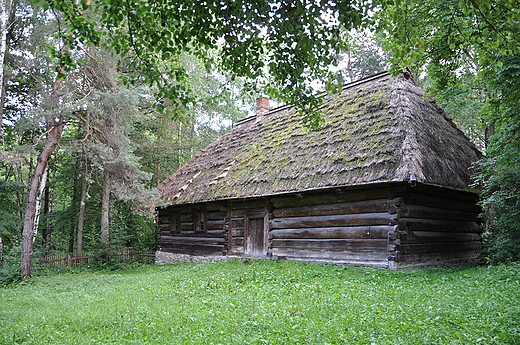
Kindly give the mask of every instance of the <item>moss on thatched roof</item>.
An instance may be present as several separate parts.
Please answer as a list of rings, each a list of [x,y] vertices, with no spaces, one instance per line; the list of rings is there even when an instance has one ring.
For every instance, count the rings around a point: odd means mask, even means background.
[[[194,203],[217,200],[254,197],[332,187],[340,187],[361,184],[407,180],[413,174],[420,182],[457,189],[467,188],[470,181],[470,166],[480,158],[480,153],[436,103],[423,99],[424,91],[404,77],[392,77],[385,73],[349,85],[337,94],[325,96],[320,107],[325,123],[320,129],[310,130],[302,125],[302,116],[295,107],[283,107],[272,110],[262,117],[243,122],[208,146],[159,186],[163,196],[164,205]]]

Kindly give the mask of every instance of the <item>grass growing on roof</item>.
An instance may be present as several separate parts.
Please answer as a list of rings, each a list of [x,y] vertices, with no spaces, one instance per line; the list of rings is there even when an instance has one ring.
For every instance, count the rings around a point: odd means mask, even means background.
[[[0,289],[0,344],[516,344],[520,342],[520,264],[451,270],[392,271],[370,268],[359,268],[300,262],[253,261],[249,262],[232,261],[227,263],[183,264],[163,266],[145,266],[129,271],[68,274],[35,278],[27,284]]]

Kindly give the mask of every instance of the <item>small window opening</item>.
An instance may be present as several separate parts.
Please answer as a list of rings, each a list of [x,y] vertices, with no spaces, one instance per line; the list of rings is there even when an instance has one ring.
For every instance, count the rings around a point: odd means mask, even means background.
[[[206,232],[205,212],[203,211],[196,211],[194,215],[194,230],[197,232]]]
[[[180,223],[180,215],[177,213],[175,213],[170,215],[169,223],[169,227],[170,233],[179,233],[181,232]]]

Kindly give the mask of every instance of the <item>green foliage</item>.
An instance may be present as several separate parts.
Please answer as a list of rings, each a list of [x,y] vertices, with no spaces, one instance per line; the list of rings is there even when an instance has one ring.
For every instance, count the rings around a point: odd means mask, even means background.
[[[21,228],[22,222],[20,215],[21,211],[20,206],[16,201],[18,198],[19,194],[24,192],[24,185],[17,182],[6,181],[4,182],[0,182],[0,236],[2,237],[2,241],[5,247],[4,250],[8,249],[18,242],[19,238],[19,229]]]
[[[479,164],[481,171],[476,180],[483,189],[482,203],[486,222],[485,251],[490,261],[518,260],[518,235],[520,222],[518,212],[518,186],[520,159],[520,41],[520,8],[516,2],[511,0],[442,1],[438,0],[428,0],[423,2],[395,1],[378,14],[381,32],[390,35],[385,41],[385,47],[391,51],[391,62],[394,73],[409,67],[416,72],[426,72],[433,82],[430,86],[432,94],[441,98],[441,104],[451,106],[450,113],[479,147],[486,149],[486,156]]]
[[[124,268],[124,264],[119,260],[118,253],[115,247],[103,247],[96,252],[93,258],[93,263],[88,265],[93,269],[96,270],[120,270]]]
[[[433,98],[440,107],[451,117],[457,125],[465,134],[481,151],[485,150],[488,143],[487,132],[486,105],[487,97],[486,92],[481,87],[481,79],[474,74],[470,72],[461,73],[457,78],[448,82],[442,78],[438,78],[430,69],[429,73],[422,82],[424,88],[428,90],[428,98]]]
[[[5,265],[1,267],[0,268],[0,287],[3,287],[8,286],[17,282],[21,280],[20,267],[20,265],[8,264]]]
[[[192,103],[184,116],[184,121],[173,121],[170,114],[155,112],[146,120],[138,123],[136,134],[132,139],[138,143],[136,154],[143,158],[140,161],[146,171],[154,174],[154,178],[148,182],[149,187],[154,187],[173,173],[193,156],[230,129],[232,125],[247,116],[247,110],[252,110],[254,100],[252,96],[244,93],[244,85],[240,79],[231,80],[230,76],[207,72],[204,66],[204,62],[194,56],[183,55],[182,64],[189,74],[191,86],[200,99]]]
[[[520,106],[518,102],[520,98],[520,55],[512,55],[503,58],[501,66],[497,68],[489,69],[485,72],[492,74],[490,83],[496,96],[490,100],[488,108],[489,114],[495,133],[490,139],[487,157],[479,165],[481,172],[477,177],[477,181],[483,186],[482,204],[487,225],[487,232],[485,238],[485,253],[488,259],[493,262],[501,262],[513,260],[520,261]]]
[[[14,123],[27,115],[27,109],[36,108],[42,98],[39,91],[52,80],[52,70],[51,59],[45,47],[49,45],[49,36],[57,29],[56,22],[48,19],[48,14],[44,13],[41,7],[32,4],[31,0],[12,0],[10,10],[9,29],[7,33],[7,46],[4,71],[4,84],[5,100],[3,117]],[[3,122],[4,130],[9,131],[13,130],[12,125]],[[18,143],[27,143],[30,139],[25,138]],[[3,149],[9,149],[13,142],[8,146]]]
[[[495,164],[490,160],[486,160],[481,166],[484,170],[493,169],[493,172],[485,172],[483,196],[482,201],[482,205],[485,211],[484,215],[486,220],[487,227],[484,237],[485,250],[484,255],[488,261],[495,262],[520,261],[520,167],[505,169]]]
[[[22,33],[9,32],[18,39],[10,44],[13,53],[8,55],[9,73],[6,118],[11,122],[3,123],[0,180],[27,182],[31,175],[36,157],[44,141],[45,131],[42,125],[46,117],[53,118],[63,115],[67,122],[61,141],[52,158],[47,184],[48,200],[42,203],[39,231],[34,245],[37,250],[65,252],[75,248],[83,174],[87,183],[86,209],[83,236],[83,251],[95,251],[99,246],[101,195],[104,172],[109,172],[112,180],[111,242],[116,245],[145,249],[155,249],[156,229],[152,213],[155,186],[239,119],[244,117],[246,112],[238,108],[236,101],[242,87],[239,80],[231,83],[226,76],[207,70],[201,60],[183,53],[177,64],[190,75],[189,85],[198,98],[193,98],[185,122],[175,121],[170,114],[159,113],[152,107],[154,87],[147,87],[144,72],[131,66],[139,60],[135,54],[113,55],[99,47],[81,46],[80,51],[69,51],[64,61],[71,58],[75,64],[74,69],[63,69],[67,77],[57,82],[52,74],[53,63],[46,47],[59,47],[63,41],[55,40],[50,34],[68,13],[50,13],[35,5],[21,1],[18,18],[12,27]],[[0,232],[7,252],[20,235],[24,190],[8,190],[0,186]],[[126,86],[118,82],[123,74],[135,83]],[[72,11],[77,2],[65,3],[56,4]],[[73,48],[77,42],[68,35],[66,43]],[[158,67],[172,66],[172,60],[159,62]],[[164,100],[169,107],[175,108],[180,104]],[[87,170],[83,171],[86,156]],[[60,90],[54,93],[42,90]]]
[[[0,287],[4,287],[17,282],[21,280],[20,266],[20,262],[21,246],[16,246],[11,248],[7,254],[2,258],[2,262],[0,266]]]
[[[133,270],[55,275],[34,278],[31,283],[0,290],[0,343],[19,344],[111,344],[264,344],[514,344],[520,341],[518,330],[520,326],[520,268],[517,264],[461,269],[423,270],[399,272],[370,268],[360,268],[286,261],[232,261],[226,263],[182,264],[163,266],[143,266]]]
[[[499,56],[517,53],[520,49],[518,43],[520,39],[520,9],[514,0],[481,1],[430,0],[421,2],[395,1],[387,5],[378,14],[379,31],[389,36],[385,41],[385,46],[391,53],[390,61],[394,72],[398,72],[407,68],[435,70],[446,80],[457,79],[457,69],[470,65],[475,72],[482,63],[495,63],[500,66]],[[438,74],[437,79],[441,79]]]
[[[353,30],[350,32],[345,33],[344,42],[345,52],[340,55],[341,61],[339,65],[344,67],[339,71],[343,80],[348,82],[368,77],[387,70],[388,66],[387,62],[388,54],[382,49],[381,42],[371,31],[367,30],[360,31],[358,30]]]
[[[110,242],[112,246],[124,248],[132,248],[136,250],[155,250],[157,247],[156,237],[157,226],[154,215],[150,214],[140,214],[133,209],[129,203],[122,201],[113,202],[110,220]]]
[[[138,82],[157,87],[157,100],[169,99],[177,105],[174,110],[176,115],[197,98],[189,82],[190,76],[180,62],[184,53],[193,54],[205,62],[209,70],[214,67],[249,80],[252,88],[260,81],[262,91],[278,99],[304,107],[317,101],[311,94],[312,89],[307,81],[325,78],[329,73],[328,66],[333,63],[340,47],[340,26],[349,29],[361,26],[371,7],[371,2],[362,0],[354,2],[342,0],[309,2],[300,0],[276,2],[264,1],[157,1],[133,0],[129,1],[107,0],[92,2],[33,0],[62,14],[67,26],[58,34],[63,46],[53,54],[58,61],[59,72],[70,70],[75,65],[71,57],[75,48],[81,48],[85,44],[97,45],[101,43],[120,56],[128,57],[127,67],[140,73],[124,77],[128,83]],[[166,108],[166,104],[159,100],[158,105],[160,110]],[[213,51],[218,51],[218,56],[214,56]]]
[[[488,116],[494,129],[495,133],[491,139],[489,150],[489,154],[496,159],[502,165],[506,167],[517,167],[520,160],[520,104],[518,100],[520,99],[520,54],[514,55],[502,56],[500,59],[501,65],[489,65],[484,70],[484,77],[488,80],[493,97],[489,100],[489,112]]]

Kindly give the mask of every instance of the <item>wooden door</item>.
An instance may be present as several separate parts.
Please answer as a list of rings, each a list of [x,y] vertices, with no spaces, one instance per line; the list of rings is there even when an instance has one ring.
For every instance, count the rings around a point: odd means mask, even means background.
[[[265,225],[265,216],[261,215],[246,215],[245,220],[244,253],[250,255],[267,255],[267,229]]]

